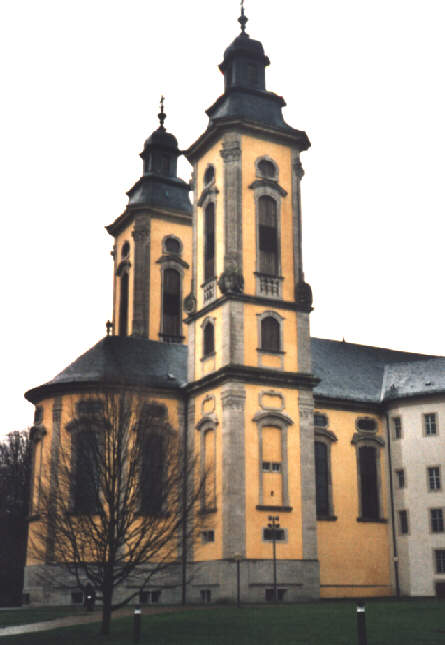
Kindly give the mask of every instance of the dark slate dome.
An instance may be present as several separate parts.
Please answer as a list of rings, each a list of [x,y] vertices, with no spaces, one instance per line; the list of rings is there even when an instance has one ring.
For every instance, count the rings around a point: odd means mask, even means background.
[[[265,55],[263,46],[261,42],[250,38],[246,33],[241,33],[226,49],[224,53],[224,60],[220,67],[221,71],[224,71],[224,69],[233,58],[238,55],[245,55],[245,56],[257,59],[265,65],[269,65],[270,61]]]
[[[158,146],[175,151],[179,156],[178,143],[176,137],[172,134],[167,132],[163,126],[161,126],[151,134],[149,138],[145,141],[144,148],[145,149],[149,146]]]
[[[29,390],[25,395],[28,401],[36,403],[45,398],[61,393],[98,388],[102,386],[121,387],[135,386],[147,388],[157,388],[177,390],[186,384],[187,347],[179,344],[169,344],[136,337],[109,336],[104,338],[77,359],[53,379],[45,384]]]

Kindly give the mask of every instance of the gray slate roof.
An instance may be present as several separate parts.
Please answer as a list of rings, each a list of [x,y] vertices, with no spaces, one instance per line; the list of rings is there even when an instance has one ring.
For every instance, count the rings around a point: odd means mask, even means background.
[[[405,384],[401,392],[411,395],[408,384],[411,380],[417,383],[416,393],[425,393],[425,388],[419,389],[421,380],[420,373],[425,374],[427,369],[426,364],[437,374],[444,369],[441,381],[444,392],[445,388],[445,359],[426,355],[398,351],[324,339],[311,338],[312,352],[312,366],[314,375],[322,380],[314,389],[314,394],[332,399],[339,399],[375,403],[383,401],[384,385],[384,379],[391,378],[388,374],[404,374]]]
[[[369,403],[376,403],[397,398],[441,392],[445,392],[445,358],[372,347],[325,339],[311,338],[313,374],[321,380],[313,392],[316,396],[331,399]],[[126,385],[177,390],[186,385],[187,347],[179,344],[168,344],[135,337],[110,336],[102,339],[48,383],[28,391],[25,395],[29,401],[36,402],[55,393],[101,384],[108,385]]]
[[[74,385],[86,386],[100,383],[106,385],[132,385],[137,386],[176,389],[186,384],[187,347],[179,344],[168,344],[135,337],[108,336],[102,339],[48,383],[28,391],[25,395],[32,403],[56,391],[67,390]]]

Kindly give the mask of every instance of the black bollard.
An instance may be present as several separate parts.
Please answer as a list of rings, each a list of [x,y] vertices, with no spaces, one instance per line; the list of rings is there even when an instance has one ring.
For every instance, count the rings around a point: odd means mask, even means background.
[[[136,606],[134,610],[134,622],[133,637],[134,643],[139,643],[140,641],[141,625],[141,610],[139,606]]]
[[[363,600],[357,601],[357,606],[356,610],[357,614],[357,627],[358,641],[358,645],[367,645],[366,623],[365,612],[365,604]]]

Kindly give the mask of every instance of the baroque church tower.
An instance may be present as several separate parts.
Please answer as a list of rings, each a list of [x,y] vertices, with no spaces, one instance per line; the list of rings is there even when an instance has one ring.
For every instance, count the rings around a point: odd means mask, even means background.
[[[189,428],[197,428],[194,440],[203,472],[211,466],[214,475],[200,504],[211,541],[200,544],[194,554],[197,561],[221,568],[219,579],[229,582],[233,577],[227,569],[234,556],[248,561],[249,576],[243,577],[244,595],[255,600],[255,582],[261,584],[271,553],[270,514],[280,523],[279,565],[281,578],[296,581],[288,587],[289,598],[317,596],[319,587],[317,555],[313,445],[313,386],[317,383],[311,373],[309,322],[312,300],[310,287],[304,280],[302,261],[302,241],[300,184],[303,176],[300,154],[311,146],[306,133],[289,127],[282,117],[283,98],[266,90],[265,74],[269,61],[260,42],[250,38],[246,31],[247,19],[242,8],[240,34],[226,50],[219,68],[224,76],[224,94],[206,111],[210,121],[206,130],[184,153],[193,166],[194,190],[192,287],[184,303],[188,330],[188,356]],[[234,595],[228,587],[222,597]]]

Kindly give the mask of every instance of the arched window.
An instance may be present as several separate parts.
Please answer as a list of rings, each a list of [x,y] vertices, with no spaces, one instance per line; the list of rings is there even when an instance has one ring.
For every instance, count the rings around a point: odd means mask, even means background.
[[[259,238],[259,271],[264,274],[273,276],[277,276],[279,271],[278,240],[277,219],[277,205],[275,200],[267,195],[264,195],[259,198],[259,228],[258,232]]]
[[[181,335],[181,279],[180,274],[177,270],[169,268],[164,270],[163,275],[163,295],[162,299],[163,305],[163,311],[162,334],[165,340],[170,340],[174,339],[178,340]]]
[[[210,280],[215,277],[215,223],[214,204],[209,202],[205,210],[204,235],[204,281]]]
[[[181,244],[180,240],[174,237],[170,236],[164,240],[164,251],[169,254],[178,255],[182,254],[181,253]]]
[[[261,348],[263,351],[274,352],[280,351],[280,323],[276,319],[271,316],[267,316],[261,320]]]
[[[214,353],[214,325],[210,321],[204,326],[203,337],[203,356],[208,356]]]
[[[130,245],[128,241],[126,241],[122,246],[121,255],[122,259],[128,258],[130,251]]]
[[[86,430],[82,430],[76,433],[74,440],[75,460],[74,503],[74,508],[77,512],[90,514],[97,510],[98,498],[98,464],[99,458],[97,436],[94,431]]]
[[[121,276],[120,281],[120,299],[119,322],[119,336],[126,336],[128,332],[128,308],[129,286],[129,277],[128,272],[124,272]]]
[[[379,519],[379,499],[377,469],[377,448],[370,446],[363,446],[358,448],[358,455],[360,483],[361,505],[361,517],[367,519]]]
[[[329,465],[328,448],[325,443],[316,440],[315,445],[315,463],[316,485],[316,509],[317,515],[328,516],[330,512],[329,501]]]
[[[206,170],[204,176],[204,185],[208,184],[213,180],[215,176],[215,172],[214,167],[213,165],[209,165]]]

